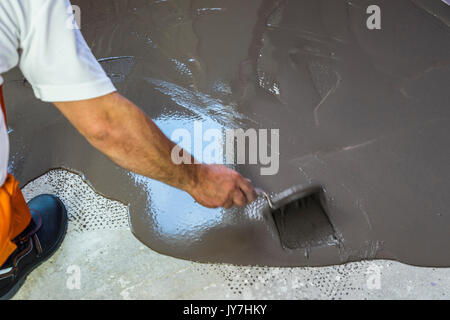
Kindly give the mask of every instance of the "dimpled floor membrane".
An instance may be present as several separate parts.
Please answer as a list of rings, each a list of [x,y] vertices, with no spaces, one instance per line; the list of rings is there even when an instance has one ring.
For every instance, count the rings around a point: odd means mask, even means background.
[[[23,191],[27,201],[40,194],[53,194],[59,197],[65,205],[68,211],[71,230],[79,232],[99,230],[110,230],[129,229],[128,207],[119,202],[104,197],[96,193],[81,176],[65,170],[58,169],[52,170],[26,185]]]
[[[323,189],[323,216],[308,228],[301,223],[307,215],[288,215],[289,222],[280,234],[276,219],[263,198],[245,209],[204,209],[183,192],[119,168],[88,144],[52,105],[38,102],[17,68],[5,75],[5,93],[8,110],[11,148],[10,170],[24,185],[53,168],[63,168],[82,173],[97,192],[117,201],[117,212],[128,206],[131,230],[140,241],[157,252],[179,258],[203,262],[274,266],[324,266],[368,259],[392,259],[419,266],[449,266],[450,186],[450,90],[450,7],[441,0],[353,0],[177,0],[159,1],[137,0],[73,0],[81,9],[81,29],[94,53],[120,92],[139,106],[170,136],[176,129],[185,128],[194,136],[196,120],[201,123],[203,130],[235,128],[279,130],[279,171],[274,175],[260,175],[263,163],[232,166],[275,199],[282,199],[297,191],[320,185]],[[377,5],[381,13],[380,29],[368,28],[370,5]],[[118,213],[106,219],[108,228],[117,218],[125,226],[124,216]],[[268,139],[268,146],[274,145],[273,136]],[[80,231],[86,225],[79,217]]]

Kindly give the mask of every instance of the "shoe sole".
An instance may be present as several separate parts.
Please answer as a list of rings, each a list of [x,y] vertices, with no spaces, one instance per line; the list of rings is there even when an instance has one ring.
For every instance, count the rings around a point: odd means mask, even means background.
[[[47,255],[40,258],[39,262],[38,262],[27,270],[18,280],[14,286],[4,295],[0,297],[0,300],[9,300],[14,297],[14,296],[19,290],[22,286],[29,274],[46,261],[59,249],[64,239],[67,232],[68,224],[68,217],[66,208],[63,203],[64,213],[64,229],[58,240],[54,246],[48,251]],[[61,203],[63,202],[58,199]]]

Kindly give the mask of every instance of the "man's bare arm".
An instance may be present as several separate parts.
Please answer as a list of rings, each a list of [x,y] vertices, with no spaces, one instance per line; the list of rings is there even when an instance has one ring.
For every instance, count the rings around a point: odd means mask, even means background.
[[[202,205],[213,208],[218,207],[228,208],[234,205],[242,206],[255,200],[255,191],[249,182],[236,172],[222,165],[204,165],[184,164],[176,165],[171,158],[172,149],[176,145],[166,137],[152,120],[133,103],[116,92],[102,97],[88,100],[69,102],[54,102],[56,106],[91,144],[109,157],[120,166],[136,173],[158,180],[187,192]]]

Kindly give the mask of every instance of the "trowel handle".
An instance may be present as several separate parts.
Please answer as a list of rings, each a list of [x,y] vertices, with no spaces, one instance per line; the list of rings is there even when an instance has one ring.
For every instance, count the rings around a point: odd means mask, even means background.
[[[274,210],[275,208],[272,202],[272,201],[267,193],[263,190],[259,188],[255,188],[255,191],[258,196],[263,196],[268,202],[270,208]]]

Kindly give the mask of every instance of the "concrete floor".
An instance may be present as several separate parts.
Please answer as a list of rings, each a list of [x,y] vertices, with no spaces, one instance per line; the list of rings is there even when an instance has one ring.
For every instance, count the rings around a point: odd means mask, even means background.
[[[105,198],[97,194],[81,177],[63,170],[54,170],[30,183],[23,190],[27,200],[40,193],[55,193],[66,203],[70,217],[69,230],[63,245],[55,255],[32,273],[14,299],[450,299],[450,268],[418,268],[391,261],[366,261],[337,266],[317,268],[275,268],[201,264],[177,259],[159,254],[142,245],[131,233],[128,226],[127,206]]]

